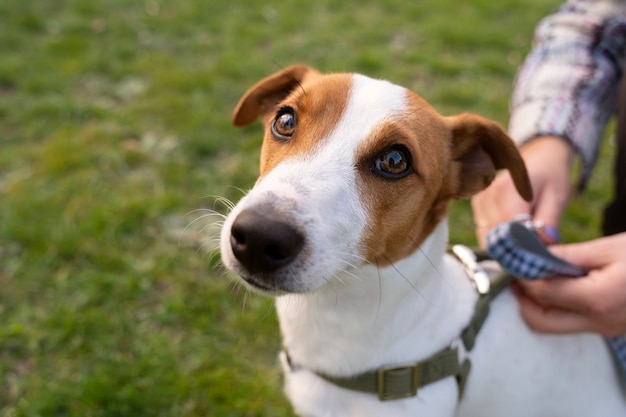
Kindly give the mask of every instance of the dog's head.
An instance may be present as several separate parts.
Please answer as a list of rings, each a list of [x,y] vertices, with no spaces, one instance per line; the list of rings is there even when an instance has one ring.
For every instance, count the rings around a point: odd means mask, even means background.
[[[323,74],[304,66],[292,66],[260,81],[243,96],[234,110],[233,121],[236,126],[245,126],[260,117],[265,128],[260,165],[260,176],[255,186],[238,204],[228,217],[222,230],[221,247],[223,263],[254,289],[269,294],[312,292],[321,287],[340,272],[363,264],[388,265],[412,254],[444,217],[450,200],[469,197],[488,186],[499,169],[509,169],[518,191],[527,200],[531,199],[532,191],[523,162],[514,144],[497,124],[479,116],[468,114],[444,118],[415,93],[391,83],[354,74]]]

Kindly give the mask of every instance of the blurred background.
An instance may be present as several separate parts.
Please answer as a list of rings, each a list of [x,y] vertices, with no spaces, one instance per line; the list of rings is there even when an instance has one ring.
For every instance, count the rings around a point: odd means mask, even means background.
[[[0,417],[19,416],[292,416],[291,409],[283,397],[276,357],[280,343],[272,301],[247,292],[223,274],[218,255],[207,249],[216,235],[207,209],[227,212],[219,196],[235,201],[254,183],[262,131],[258,123],[238,131],[230,125],[230,113],[242,93],[261,78],[293,63],[304,63],[326,72],[351,71],[389,80],[417,91],[444,115],[472,111],[506,124],[514,73],[529,48],[535,24],[560,3],[555,0],[430,0],[414,1],[388,0],[282,0],[207,0],[1,0],[0,5]],[[609,187],[611,143],[607,142],[589,189],[568,211],[562,232],[565,242],[598,236],[598,218]],[[452,242],[475,244],[468,202],[455,203],[451,215]]]

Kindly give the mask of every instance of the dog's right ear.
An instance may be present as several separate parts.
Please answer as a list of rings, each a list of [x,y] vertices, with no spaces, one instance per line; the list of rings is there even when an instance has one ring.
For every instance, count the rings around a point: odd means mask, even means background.
[[[532,187],[525,166],[524,161],[512,140],[498,124],[481,116],[466,113],[446,118],[452,133],[452,145],[453,161],[449,176],[453,198],[467,198],[484,189],[489,185],[496,175],[496,170],[507,169],[510,173],[516,188],[521,197],[528,202],[532,201],[533,196]]]
[[[235,126],[240,127],[245,126],[251,123],[258,117],[272,110],[276,104],[284,99],[295,88],[300,84],[307,74],[318,73],[315,69],[302,65],[293,65],[263,79],[249,89],[239,101],[232,115],[232,121]]]

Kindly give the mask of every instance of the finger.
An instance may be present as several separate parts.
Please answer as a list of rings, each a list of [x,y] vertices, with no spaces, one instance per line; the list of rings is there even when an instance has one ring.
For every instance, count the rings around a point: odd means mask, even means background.
[[[610,261],[614,248],[610,241],[606,241],[600,239],[592,241],[563,245],[550,246],[550,250],[554,255],[587,269],[594,269],[604,267]]]
[[[547,333],[558,333],[562,334],[583,332],[592,330],[593,326],[593,322],[586,316],[577,312],[565,309],[551,307],[547,307],[538,303],[521,292],[516,292],[519,301],[520,313],[527,324],[536,331]]]
[[[494,205],[487,204],[483,204],[480,199],[472,199],[472,205],[474,216],[474,225],[478,243],[481,247],[485,247],[486,236],[489,231],[498,224],[498,220],[501,215],[498,208]]]
[[[551,227],[558,228],[567,200],[562,196],[556,193],[545,191],[539,194],[534,206],[532,215],[534,220],[543,222],[546,225]]]
[[[578,279],[570,278],[553,278],[545,280],[531,282],[527,281],[519,281],[517,284],[525,296],[540,305],[576,312],[582,314],[586,314],[591,310],[590,299],[596,296],[597,288],[593,279],[587,277]]]
[[[506,171],[499,175],[491,186],[484,191],[476,195],[471,202],[474,215],[474,221],[476,230],[476,234],[480,245],[484,247],[486,234],[493,228],[504,222],[510,221],[517,215],[530,213],[530,205],[518,196],[510,194],[511,185],[506,185],[512,181]]]

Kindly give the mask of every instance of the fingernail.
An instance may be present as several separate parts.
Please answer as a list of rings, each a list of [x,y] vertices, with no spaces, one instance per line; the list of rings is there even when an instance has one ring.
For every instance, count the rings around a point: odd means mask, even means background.
[[[544,233],[552,240],[552,243],[558,243],[560,239],[559,233],[557,229],[554,227],[545,225],[543,229]]]

